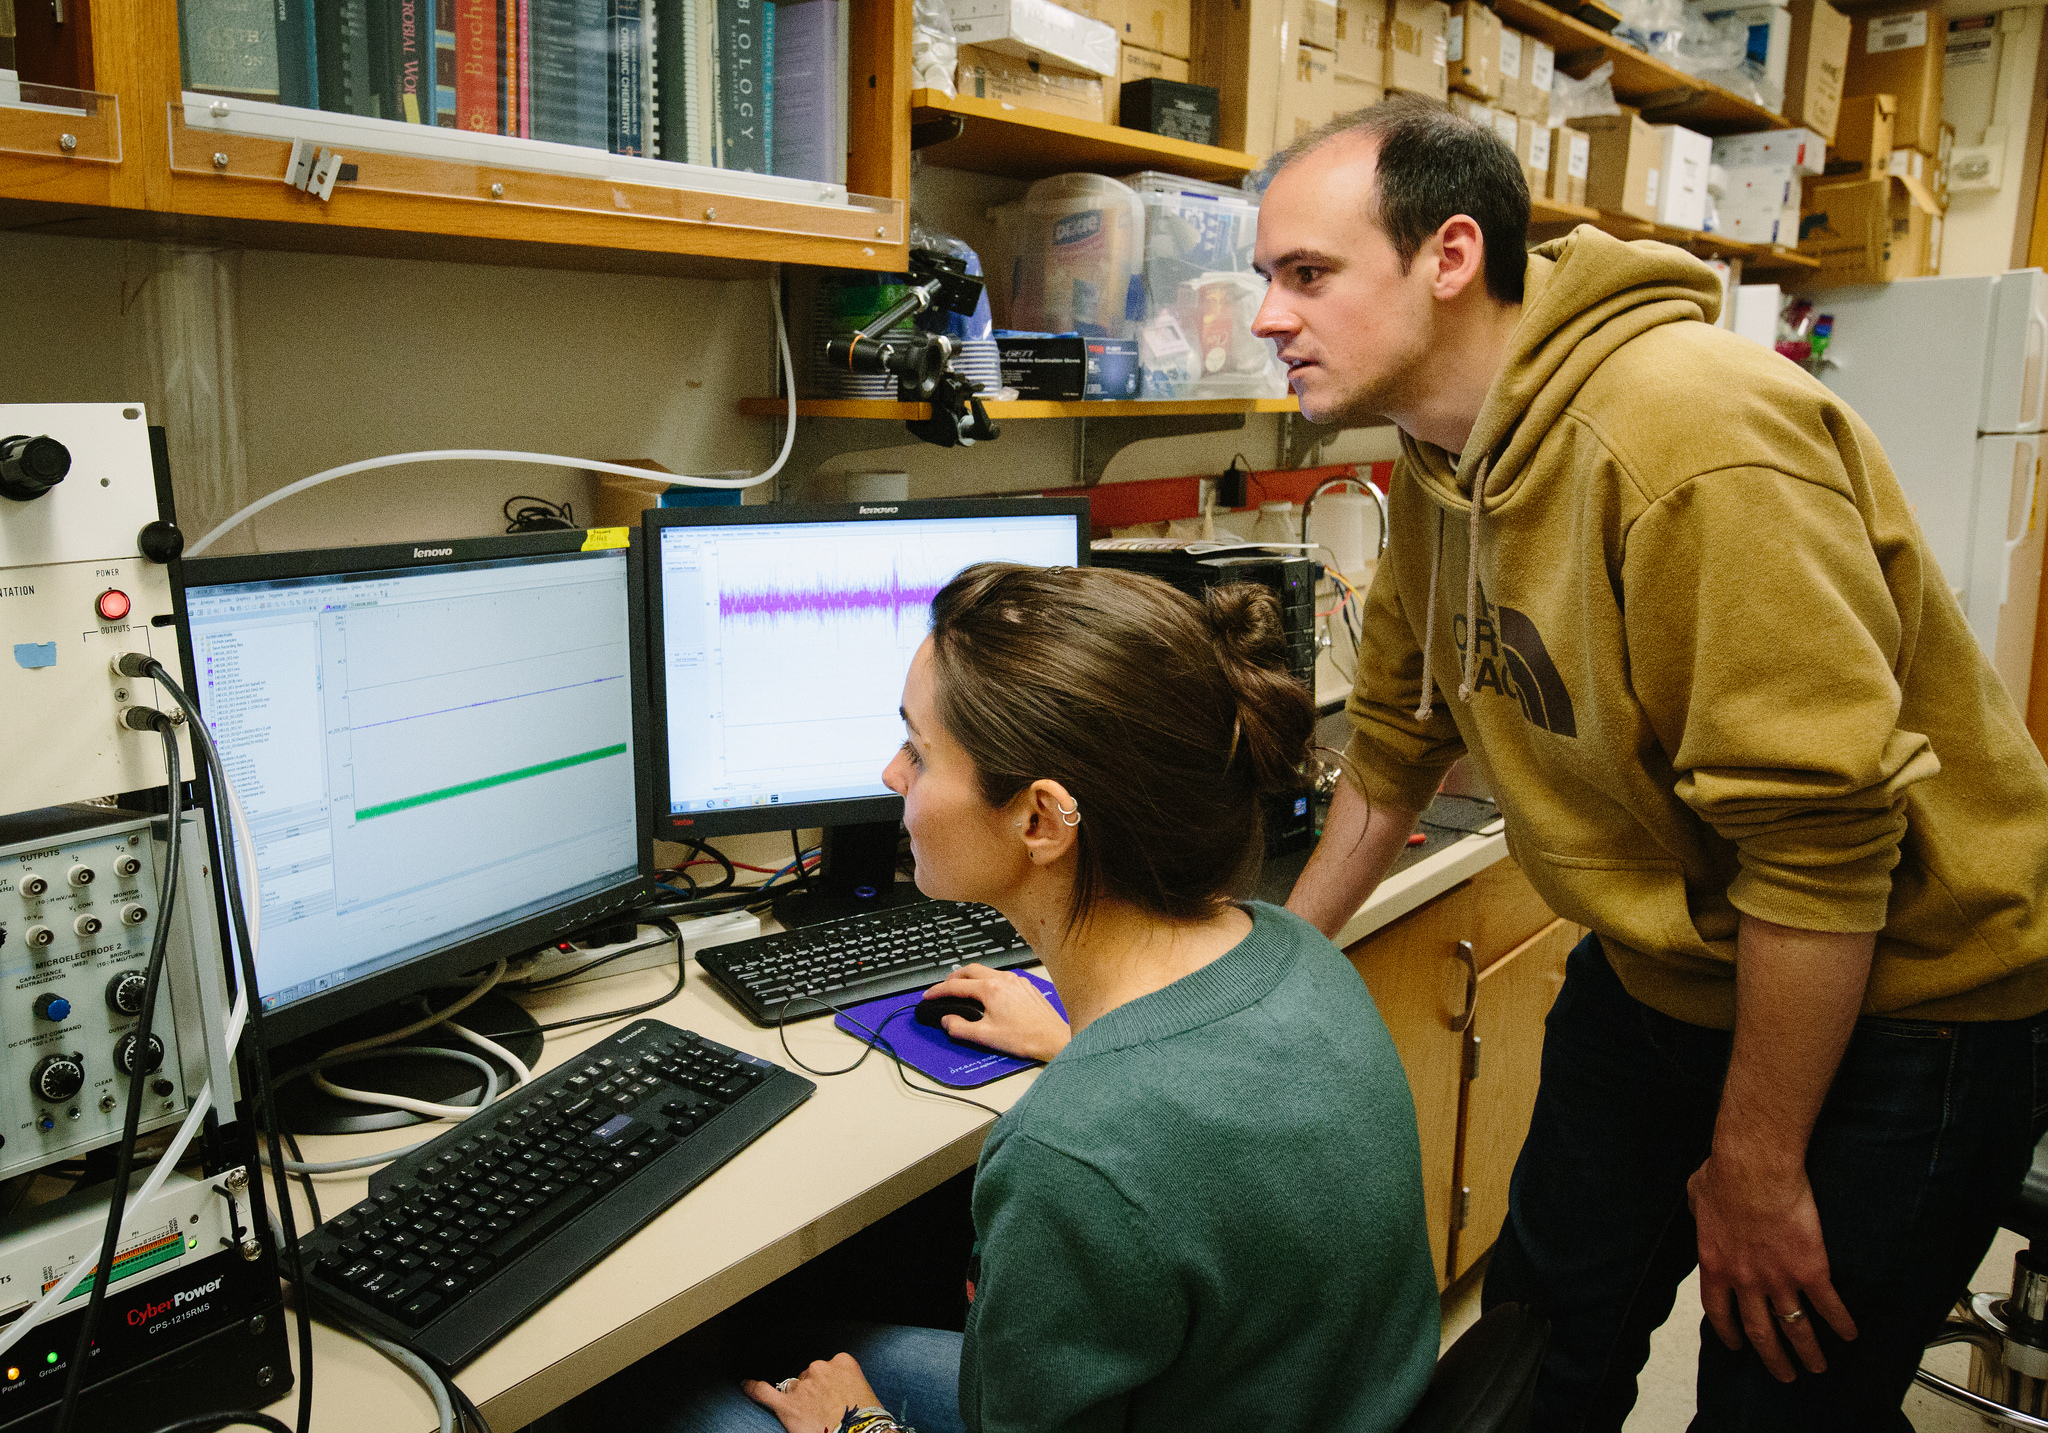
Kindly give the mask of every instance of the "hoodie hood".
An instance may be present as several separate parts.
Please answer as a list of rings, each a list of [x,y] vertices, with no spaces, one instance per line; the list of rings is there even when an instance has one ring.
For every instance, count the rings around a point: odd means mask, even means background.
[[[1622,241],[1583,224],[1566,237],[1540,246],[1528,255],[1522,316],[1513,334],[1513,347],[1486,396],[1463,453],[1455,456],[1403,433],[1401,444],[1419,484],[1439,510],[1422,647],[1425,671],[1435,642],[1436,591],[1443,541],[1443,513],[1463,510],[1467,523],[1466,611],[1477,611],[1483,516],[1512,498],[1535,451],[1587,379],[1621,346],[1660,324],[1696,320],[1712,322],[1720,315],[1720,281],[1711,269],[1683,251],[1656,241]],[[1462,666],[1459,699],[1470,701],[1478,644],[1471,643]],[[1431,686],[1425,681],[1415,717],[1427,721],[1434,701]]]
[[[1655,326],[1689,320],[1716,322],[1722,305],[1720,280],[1706,264],[1677,248],[1655,241],[1624,241],[1582,225],[1566,237],[1537,246],[1528,257],[1523,308],[1508,357],[1487,395],[1464,451],[1460,456],[1402,434],[1402,446],[1424,488],[1441,507],[1465,511],[1479,470],[1487,470],[1481,507],[1492,508],[1507,500],[1547,431],[1574,399],[1580,387],[1615,350]]]

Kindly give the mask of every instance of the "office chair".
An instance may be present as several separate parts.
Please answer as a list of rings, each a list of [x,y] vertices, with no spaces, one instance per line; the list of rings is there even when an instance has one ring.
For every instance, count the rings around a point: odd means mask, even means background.
[[[1441,1357],[1425,1394],[1398,1433],[1520,1433],[1528,1421],[1535,1382],[1549,1331],[1548,1321],[1521,1304],[1497,1304],[1462,1334]]]
[[[2016,1257],[2011,1297],[1965,1291],[1952,1315],[1928,1347],[1967,1341],[1973,1348],[1968,1388],[1959,1386],[1922,1368],[1914,1381],[1941,1397],[1975,1411],[2002,1428],[2048,1433],[2048,1324],[2042,1316],[2048,1312],[2048,1136],[2035,1149],[2033,1161],[2020,1192],[2001,1220],[2003,1226],[2028,1238],[2030,1246]]]

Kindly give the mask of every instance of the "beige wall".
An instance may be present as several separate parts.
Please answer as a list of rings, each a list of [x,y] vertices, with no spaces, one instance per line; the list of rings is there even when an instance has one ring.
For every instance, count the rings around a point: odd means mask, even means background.
[[[1944,77],[1944,117],[1957,128],[1957,149],[1984,144],[2002,156],[2002,182],[1996,190],[1954,190],[1946,217],[1941,272],[1951,275],[1999,273],[2024,261],[2025,228],[2031,222],[2032,178],[2027,162],[2031,128],[2040,121],[2036,103],[2043,20],[2041,1],[2010,7],[1987,6],[1980,0],[1953,0],[1946,10],[1949,19],[1999,12],[1998,66],[1949,66]],[[2016,239],[2023,245],[2015,258]]]

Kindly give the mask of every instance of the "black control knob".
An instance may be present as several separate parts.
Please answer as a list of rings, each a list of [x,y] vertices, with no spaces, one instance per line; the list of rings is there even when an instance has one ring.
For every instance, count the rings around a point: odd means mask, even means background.
[[[56,1102],[70,1099],[82,1089],[84,1083],[83,1056],[79,1054],[47,1056],[35,1066],[31,1076],[32,1094],[41,1099]]]
[[[63,444],[47,436],[13,435],[0,441],[0,495],[19,501],[28,501],[41,497],[67,475],[71,465],[71,455]]]
[[[114,976],[107,985],[106,998],[110,1008],[120,1014],[130,1016],[138,1015],[142,1010],[147,984],[145,976],[138,971],[128,971]]]
[[[132,1076],[138,1073],[136,1056],[137,1042],[134,1033],[122,1037],[115,1047],[114,1058],[116,1066],[123,1074]],[[149,1038],[147,1053],[141,1064],[141,1073],[151,1073],[163,1065],[164,1047],[161,1040],[153,1034]]]
[[[140,529],[137,536],[137,551],[146,559],[162,565],[183,554],[185,535],[175,524],[158,519]]]

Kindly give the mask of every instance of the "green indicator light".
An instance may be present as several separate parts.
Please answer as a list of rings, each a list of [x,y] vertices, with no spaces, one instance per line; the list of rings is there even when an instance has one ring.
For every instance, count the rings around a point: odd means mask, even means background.
[[[189,1250],[195,1250],[198,1246],[199,1242],[196,1237],[188,1237],[187,1246]]]
[[[59,1360],[59,1354],[55,1351],[51,1351],[46,1358],[46,1362],[51,1365],[57,1364]]]

